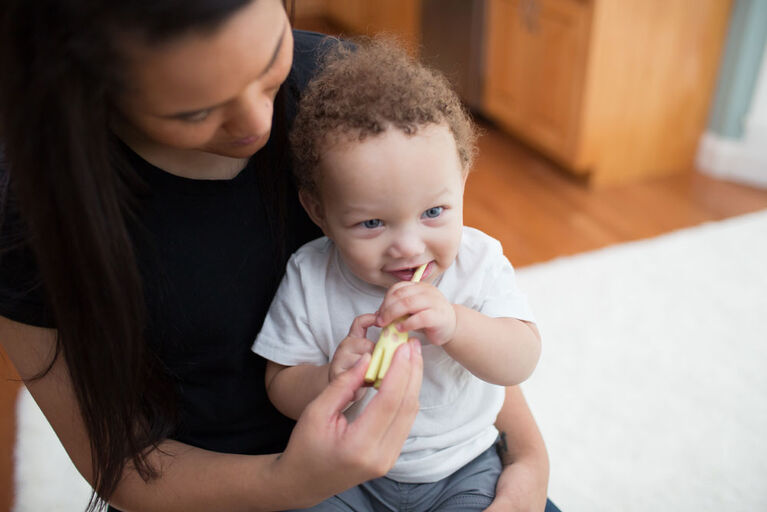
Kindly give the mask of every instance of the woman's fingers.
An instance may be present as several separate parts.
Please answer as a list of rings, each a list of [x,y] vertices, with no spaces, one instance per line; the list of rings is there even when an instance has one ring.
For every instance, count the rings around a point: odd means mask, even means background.
[[[344,490],[363,481],[379,476],[375,464],[375,446],[366,446],[360,436],[351,436],[350,425],[341,411],[352,399],[356,390],[360,389],[370,355],[364,355],[354,367],[339,375],[304,410],[291,434],[289,442],[282,456],[276,459],[276,471],[281,472],[281,478],[289,479],[298,488],[316,491],[316,501]]]
[[[315,489],[321,479],[318,495],[339,492],[360,482],[384,475],[393,465],[399,455],[417,413],[422,371],[422,362],[417,340],[412,340],[398,350],[391,367],[378,393],[357,419],[348,424],[341,411],[360,387],[370,358],[366,353],[357,365],[337,377],[305,410],[294,429],[288,446],[282,457],[276,461],[299,486]]]
[[[397,360],[399,354],[395,354],[395,358],[380,387],[379,394],[387,391],[387,386],[395,386],[404,382],[404,390],[401,395],[399,410],[390,425],[386,440],[392,448],[396,448],[398,455],[411,429],[419,408],[419,398],[423,372],[423,363],[421,353],[421,345],[419,339],[412,338],[397,351],[404,347],[409,347],[411,352],[408,366]],[[395,366],[399,369],[396,374],[391,373]],[[404,358],[404,354],[400,354],[400,358]]]
[[[372,399],[363,412],[352,424],[355,434],[367,436],[367,442],[375,444],[384,464],[388,467],[394,463],[411,428],[418,409],[418,400],[422,376],[422,360],[420,350],[420,342],[412,340],[397,349],[391,365],[376,396]]]
[[[362,387],[364,376],[366,370],[370,359],[370,355],[365,353],[350,369],[336,376],[315,400],[310,403],[307,409],[311,408],[313,413],[317,413],[327,419],[329,419],[339,415],[349,402],[353,400],[356,390]]]

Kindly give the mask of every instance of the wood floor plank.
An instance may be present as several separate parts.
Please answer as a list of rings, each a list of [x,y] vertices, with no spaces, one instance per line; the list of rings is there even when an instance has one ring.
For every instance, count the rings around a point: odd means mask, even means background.
[[[582,180],[570,175],[553,163],[487,123],[480,121],[484,132],[479,141],[479,155],[467,185],[465,204],[465,222],[488,232],[502,241],[507,255],[517,267],[615,244],[656,236],[679,229],[767,208],[767,190],[755,188],[715,179],[697,172],[691,172],[609,188],[590,189]]]
[[[16,417],[15,410],[18,393],[20,386],[19,377],[0,345],[0,511],[9,511],[12,505],[13,495],[13,457],[16,432]]]

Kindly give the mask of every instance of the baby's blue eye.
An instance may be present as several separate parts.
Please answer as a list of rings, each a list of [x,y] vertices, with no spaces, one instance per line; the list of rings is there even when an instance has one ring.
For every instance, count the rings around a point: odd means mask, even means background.
[[[363,226],[368,229],[374,229],[379,227],[382,225],[382,221],[379,219],[371,219],[363,222],[362,223]]]
[[[440,216],[444,209],[443,207],[439,206],[438,207],[434,207],[430,208],[423,213],[423,216],[427,218],[435,218]]]

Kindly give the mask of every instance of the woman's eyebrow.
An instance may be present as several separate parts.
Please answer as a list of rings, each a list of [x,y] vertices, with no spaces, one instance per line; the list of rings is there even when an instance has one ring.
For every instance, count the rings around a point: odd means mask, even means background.
[[[275,63],[280,52],[283,44],[288,23],[286,22],[283,27],[283,28],[271,57],[265,68],[257,77],[260,78],[267,74],[274,64]],[[219,104],[209,106],[204,108],[193,110],[194,111],[179,112],[163,116],[167,118],[181,118],[195,115],[207,110],[212,110],[226,104],[226,101]]]
[[[285,34],[288,24],[286,21],[283,27],[276,45],[272,55],[265,69],[260,73],[259,78],[268,73],[273,66],[276,61],[282,47],[285,38]]]

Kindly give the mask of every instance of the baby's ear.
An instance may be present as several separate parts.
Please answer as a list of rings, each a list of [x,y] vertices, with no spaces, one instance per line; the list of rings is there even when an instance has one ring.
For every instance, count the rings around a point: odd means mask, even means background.
[[[324,211],[321,203],[315,193],[303,189],[299,191],[299,199],[303,207],[313,222],[325,232],[325,222]]]

